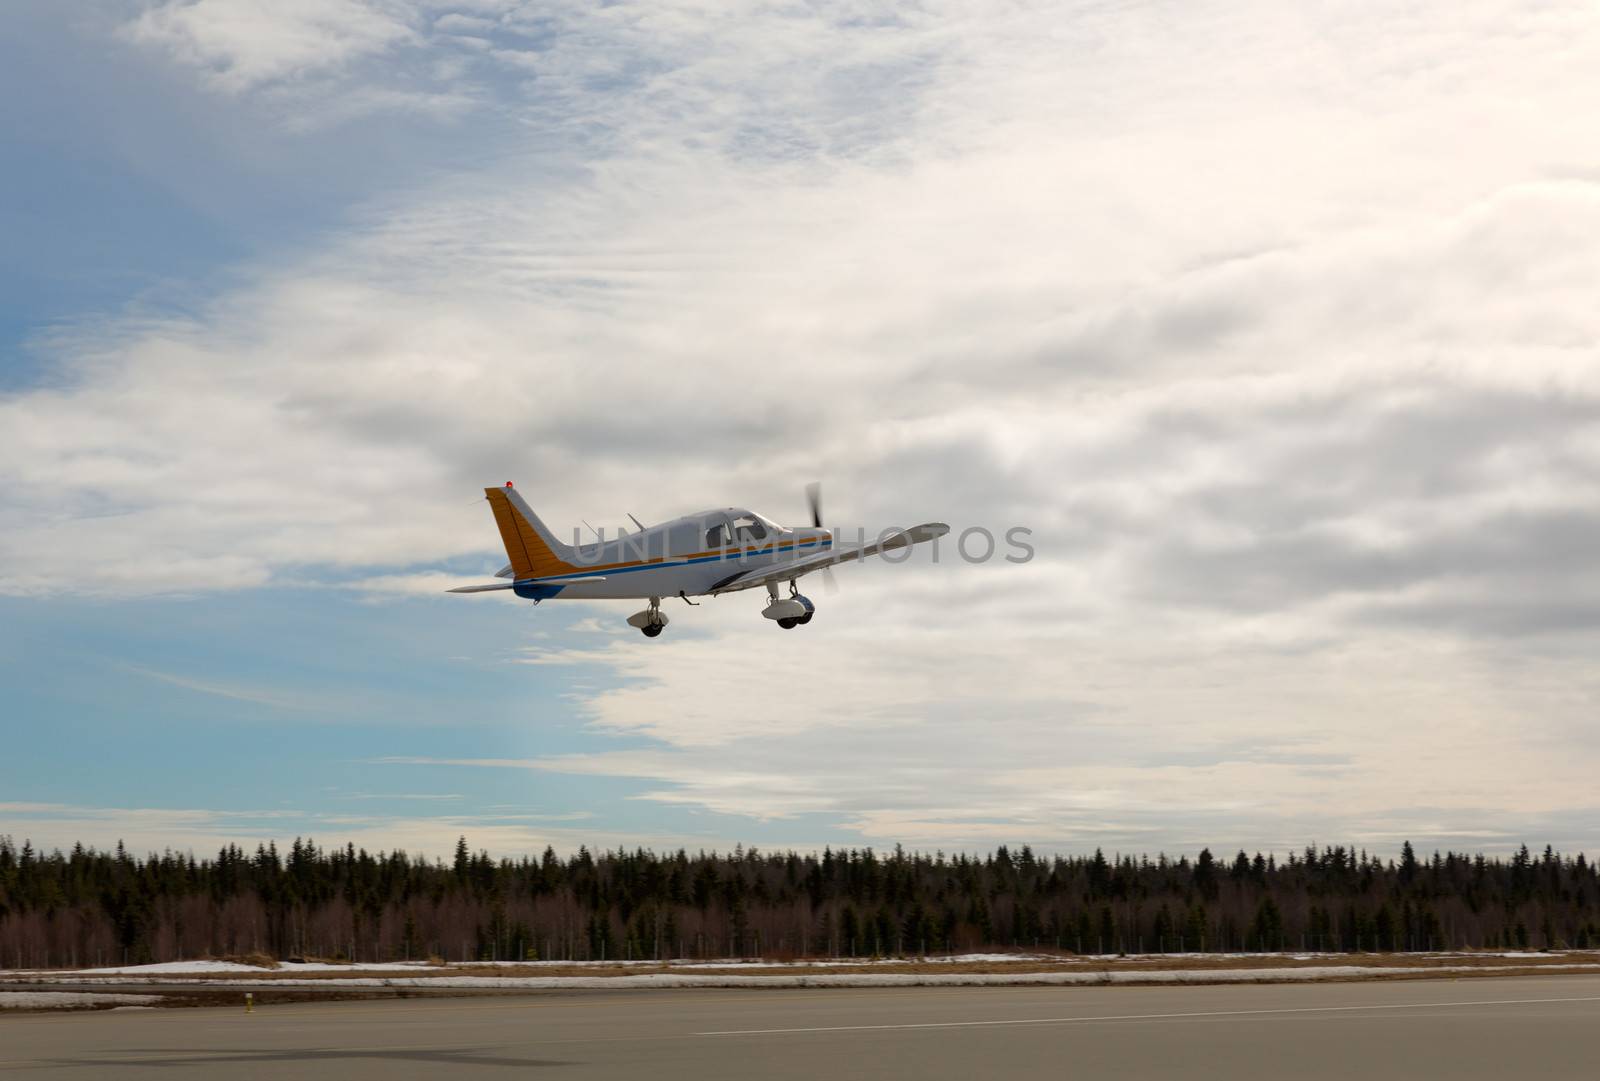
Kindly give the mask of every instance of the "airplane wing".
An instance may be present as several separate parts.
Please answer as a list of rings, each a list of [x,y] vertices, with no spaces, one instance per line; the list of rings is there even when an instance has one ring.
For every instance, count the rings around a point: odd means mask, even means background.
[[[826,567],[936,539],[949,532],[949,526],[943,523],[925,523],[893,534],[865,545],[835,549],[733,574],[713,585],[709,592],[715,594],[742,590],[778,581],[786,581]]]

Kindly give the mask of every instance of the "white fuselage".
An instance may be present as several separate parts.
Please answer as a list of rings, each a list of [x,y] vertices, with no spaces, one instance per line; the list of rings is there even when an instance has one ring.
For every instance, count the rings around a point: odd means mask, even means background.
[[[748,511],[730,508],[688,516],[617,538],[570,548],[568,557],[574,569],[560,573],[561,585],[545,587],[564,599],[619,599],[702,595],[730,577],[778,562],[827,550],[833,543],[829,530],[810,528],[786,529]],[[518,593],[540,585],[539,578],[518,582]]]

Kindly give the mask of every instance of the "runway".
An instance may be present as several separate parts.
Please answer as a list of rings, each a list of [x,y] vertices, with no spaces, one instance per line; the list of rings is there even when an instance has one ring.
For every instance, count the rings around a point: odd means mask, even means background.
[[[1407,1079],[1449,1077],[1456,1081],[1593,1077],[1593,1037],[1600,1028],[1600,977],[1541,977],[1254,986],[603,992],[291,1004],[255,1010],[209,1008],[0,1016],[0,1078],[285,1078],[359,1081],[532,1076],[572,1079],[648,1078],[652,1081],[771,1078],[841,1081],[845,1079],[1114,1078],[1123,1079]]]

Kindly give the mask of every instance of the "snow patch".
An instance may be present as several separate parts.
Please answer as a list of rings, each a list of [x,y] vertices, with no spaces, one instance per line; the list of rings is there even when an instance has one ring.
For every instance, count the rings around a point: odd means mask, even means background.
[[[148,975],[152,976],[175,975],[242,974],[356,971],[414,971],[428,967],[425,962],[410,962],[343,964],[320,962],[291,963],[282,961],[277,969],[273,969],[233,962],[209,960],[198,960],[80,970],[76,970],[79,975]],[[38,970],[51,975],[69,974],[61,970]]]
[[[306,985],[444,987],[536,990],[630,988],[715,988],[752,987],[775,988],[830,987],[984,986],[1300,982],[1330,979],[1408,975],[1434,975],[1487,971],[1477,966],[1397,967],[1342,965],[1294,968],[1211,970],[1162,970],[1102,972],[972,973],[863,973],[772,975],[712,975],[644,974],[608,977],[496,977],[450,976],[427,979],[346,979],[306,981]],[[1600,965],[1541,966],[1600,973]]]
[[[885,966],[902,966],[908,964],[995,964],[1036,963],[1078,964],[1086,963],[1087,958],[1071,958],[1045,954],[989,953],[970,953],[970,954],[915,956],[892,958],[838,958],[783,962],[754,959],[733,959],[698,961],[679,961],[663,962],[675,970],[725,970],[751,967],[793,969]]]
[[[229,974],[236,973],[260,973],[274,970],[239,963],[209,960],[173,962],[80,970],[87,975],[199,975],[217,973]],[[53,971],[53,975],[62,974]]]
[[[144,1006],[156,1000],[156,996],[92,992],[12,992],[0,991],[0,1009],[77,1009],[107,1006]]]
[[[797,969],[904,965],[910,963],[943,964],[993,964],[1049,962],[1071,964],[1086,963],[1086,959],[1040,954],[992,953],[929,956],[925,958],[834,958],[786,962],[735,958],[699,960],[569,960],[452,962],[442,967],[421,960],[378,963],[282,962],[274,969],[218,960],[198,960],[73,970],[4,970],[0,975],[12,977],[34,975],[51,978],[67,976],[159,976],[255,974],[290,977],[298,973],[346,972],[357,973],[411,973],[419,971],[444,971],[463,968],[507,970],[668,967],[675,971],[716,971],[755,968]]]

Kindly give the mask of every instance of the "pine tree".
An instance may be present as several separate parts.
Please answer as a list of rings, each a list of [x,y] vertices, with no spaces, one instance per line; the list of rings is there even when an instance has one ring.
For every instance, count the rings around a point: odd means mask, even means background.
[[[1152,933],[1157,950],[1164,953],[1168,951],[1172,944],[1173,932],[1173,922],[1167,906],[1164,902],[1159,908],[1152,927]]]
[[[1403,843],[1400,867],[1398,872],[1400,884],[1409,887],[1416,879],[1418,872],[1418,865],[1412,843],[1408,840]]]
[[[1272,951],[1280,948],[1283,926],[1281,911],[1271,896],[1265,896],[1260,901],[1253,921],[1251,931],[1258,950],[1265,951]]]
[[[859,952],[861,931],[859,921],[855,909],[847,904],[843,910],[840,921],[841,951],[845,956],[857,956]]]
[[[1183,935],[1185,949],[1194,952],[1205,952],[1208,948],[1208,923],[1206,910],[1202,904],[1196,903],[1189,910]]]
[[[1202,850],[1196,862],[1194,874],[1194,886],[1204,899],[1215,900],[1218,893],[1217,873],[1215,860],[1210,850],[1207,848]]]

